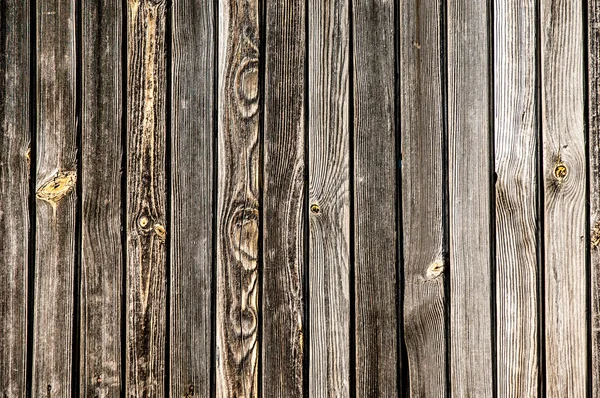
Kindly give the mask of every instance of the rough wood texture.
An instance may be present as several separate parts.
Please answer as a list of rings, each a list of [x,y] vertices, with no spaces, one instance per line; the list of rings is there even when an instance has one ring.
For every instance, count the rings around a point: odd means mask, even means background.
[[[395,129],[394,2],[385,0],[355,2],[352,9],[353,26],[354,76],[354,204],[355,277],[353,282],[355,286],[356,397],[393,396],[398,394],[400,383],[397,379],[398,318],[396,272],[397,263],[396,204],[396,172]]]
[[[496,0],[495,4],[494,39],[495,155],[496,187],[496,276],[497,328],[497,389],[499,397],[538,397],[538,302],[537,268],[538,250],[537,228],[538,134],[536,106],[536,40],[535,17],[536,5],[534,0]]]
[[[445,397],[447,393],[446,380],[446,362],[445,287],[447,271],[445,261],[447,243],[444,238],[443,203],[444,178],[443,163],[444,137],[440,29],[441,24],[440,1],[424,2],[417,0],[403,0],[399,4],[400,25],[404,28],[400,34],[400,108],[402,160],[402,203],[404,267],[404,335],[407,353],[411,397]]]
[[[309,395],[317,397],[336,397],[349,395],[350,360],[349,333],[350,314],[349,289],[350,212],[349,193],[349,66],[349,6],[346,0],[309,0],[309,13],[308,26],[309,34],[308,53],[309,93],[309,193],[310,221],[309,242],[310,346]]]
[[[27,304],[29,228],[29,184],[30,172],[29,157],[30,134],[29,113],[29,3],[21,0],[5,0],[0,2],[0,188],[0,270],[0,395],[4,397],[25,397],[27,317]]]
[[[145,397],[164,397],[166,317],[166,257],[165,242],[167,234],[165,208],[165,142],[166,138],[165,107],[166,91],[165,48],[166,0],[129,0],[127,22],[127,229],[127,297],[126,396]]]
[[[259,344],[258,337],[258,257],[260,217],[259,210],[260,193],[259,188],[259,41],[258,0],[221,0],[219,8],[219,78],[218,160],[217,249],[217,397],[257,397]]]
[[[587,379],[587,339],[584,321],[586,317],[586,222],[585,218],[586,170],[584,115],[582,1],[567,1],[541,0],[542,109],[543,170],[544,192],[545,284],[546,397],[585,396]]]
[[[75,1],[53,0],[38,0],[37,5],[37,141],[36,209],[35,294],[33,348],[33,367],[32,396],[70,397],[71,393],[74,267],[75,263],[75,230],[77,163],[75,103],[76,99],[75,8]]]
[[[193,394],[202,397],[210,396],[211,308],[211,291],[213,259],[212,237],[213,233],[213,180],[214,106],[215,34],[213,1],[200,2],[191,0],[172,1],[172,36],[172,146],[171,173],[172,177],[171,236],[171,278],[170,367],[171,371],[170,396],[179,397]]]
[[[493,386],[492,377],[491,275],[490,208],[490,144],[491,132],[489,126],[490,106],[489,102],[488,15],[487,1],[481,0],[474,1],[458,0],[448,3],[448,123],[449,145],[450,241],[451,365],[451,390],[453,396],[492,397]]]
[[[305,0],[291,0],[283,2],[266,2],[266,57],[264,159],[263,248],[264,252],[263,279],[263,316],[262,389],[264,397],[299,398],[303,396],[304,330],[303,322],[304,312],[302,291],[304,236],[303,231],[307,228],[303,224],[304,205],[305,147],[304,143],[305,35]]]

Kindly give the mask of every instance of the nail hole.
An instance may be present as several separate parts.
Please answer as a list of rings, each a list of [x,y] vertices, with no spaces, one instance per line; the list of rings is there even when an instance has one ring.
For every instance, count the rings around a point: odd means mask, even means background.
[[[319,214],[320,212],[320,207],[316,204],[312,204],[310,208],[311,212],[314,214]]]

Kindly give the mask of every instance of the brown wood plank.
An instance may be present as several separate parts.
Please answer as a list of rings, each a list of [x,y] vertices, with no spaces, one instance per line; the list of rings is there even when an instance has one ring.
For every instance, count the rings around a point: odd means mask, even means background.
[[[404,0],[399,3],[400,25],[402,29],[400,36],[400,108],[402,160],[402,201],[404,272],[404,336],[409,364],[410,394],[416,397],[443,397],[447,396],[446,355],[447,348],[445,316],[446,300],[444,291],[448,273],[445,262],[445,249],[443,212],[444,166],[443,162],[444,138],[441,43],[441,6],[440,1],[424,2],[417,0]]]
[[[166,0],[129,0],[127,10],[127,237],[126,289],[127,323],[126,365],[126,396],[145,397],[164,397],[166,318],[166,258],[165,241],[167,236],[165,207],[166,201],[165,155],[166,127],[165,117],[166,79],[165,38]]]
[[[266,397],[299,398],[303,396],[304,330],[303,320],[304,314],[302,283],[303,272],[304,228],[303,221],[304,207],[305,145],[304,100],[305,78],[305,0],[291,0],[283,2],[266,2],[266,20],[265,35],[266,49],[265,76],[264,157],[263,248],[264,252],[263,279],[263,315],[262,394]]]

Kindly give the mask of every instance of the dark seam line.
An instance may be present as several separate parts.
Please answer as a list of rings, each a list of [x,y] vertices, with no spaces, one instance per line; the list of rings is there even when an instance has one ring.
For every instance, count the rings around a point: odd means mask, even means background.
[[[212,110],[212,166],[212,202],[211,207],[212,211],[211,264],[211,313],[210,318],[211,322],[210,349],[210,397],[216,398],[216,347],[217,343],[216,328],[216,324],[217,320],[216,316],[217,308],[216,304],[217,296],[217,231],[218,171],[218,106],[219,102],[218,87],[218,62],[219,40],[219,0],[212,0],[212,26],[213,52],[212,57],[213,65]]]
[[[171,270],[172,238],[173,234],[171,221],[172,215],[172,141],[171,137],[172,133],[172,114],[171,110],[172,102],[172,16],[173,1],[169,0],[166,4],[165,43],[166,71],[165,127],[166,138],[165,139],[165,154],[166,214],[165,219],[168,238],[166,241],[165,266],[166,289],[165,330],[165,364],[164,393],[166,398],[170,397],[171,379],[170,381],[171,371],[170,367],[171,359],[170,357],[171,347]]]
[[[121,398],[125,398],[127,386],[126,370],[127,354],[127,287],[127,232],[128,228],[127,219],[127,127],[128,93],[127,80],[128,74],[127,57],[128,33],[127,28],[128,4],[128,0],[122,0],[121,5],[121,28],[122,32],[121,43],[121,135],[121,179],[120,183],[121,195],[121,212],[120,216],[121,226],[121,259],[122,263],[121,278],[121,300],[120,329],[121,345],[120,394]]]

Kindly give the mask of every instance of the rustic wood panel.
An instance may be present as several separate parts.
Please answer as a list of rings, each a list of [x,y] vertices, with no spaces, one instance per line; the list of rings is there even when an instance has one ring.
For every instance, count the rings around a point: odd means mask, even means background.
[[[474,1],[458,0],[448,4],[447,24],[448,32],[448,118],[449,152],[450,240],[451,365],[451,392],[453,396],[491,397],[493,389],[492,374],[491,282],[490,201],[491,197],[490,176],[490,125],[488,37],[488,1]]]
[[[587,379],[587,333],[584,321],[586,317],[586,222],[585,218],[586,170],[584,115],[582,1],[555,1],[541,0],[542,115],[545,263],[545,305],[546,397],[585,396]]]
[[[284,2],[266,2],[265,49],[265,99],[264,132],[263,247],[264,253],[263,278],[263,318],[262,385],[263,397],[303,397],[304,336],[303,277],[304,227],[303,223],[304,207],[305,147],[304,143],[305,123],[304,95],[305,85],[305,0],[292,0]]]
[[[217,231],[217,391],[217,397],[257,397],[259,344],[258,327],[258,257],[260,217],[259,162],[260,149],[259,132],[259,21],[257,0],[221,0],[219,4],[219,33],[218,176]]]
[[[165,206],[166,202],[165,153],[166,130],[165,115],[166,86],[165,41],[166,0],[129,0],[127,10],[127,218],[127,269],[126,287],[127,323],[126,366],[126,395],[140,397],[164,397],[166,318],[166,257],[165,242],[167,236]]]
[[[350,344],[349,327],[350,323],[349,270],[350,212],[349,155],[349,87],[349,3],[344,0],[321,1],[309,0],[308,30],[309,116],[309,195],[310,219],[309,242],[310,346],[309,395],[323,397],[349,396],[350,391]]]
[[[418,397],[443,397],[447,396],[446,377],[446,354],[447,350],[445,312],[446,304],[445,289],[447,271],[445,261],[445,252],[443,211],[444,167],[444,128],[441,44],[441,5],[439,1],[423,2],[416,0],[404,0],[399,3],[400,24],[401,28],[399,48],[401,135],[402,159],[402,203],[404,267],[404,337],[406,345],[411,396]]]
[[[29,147],[31,138],[29,119],[29,47],[30,41],[29,14],[29,3],[21,0],[5,0],[0,3],[0,187],[0,237],[0,312],[0,395],[7,397],[25,397],[26,389],[26,374],[27,300],[29,249],[29,207],[30,151]]]

